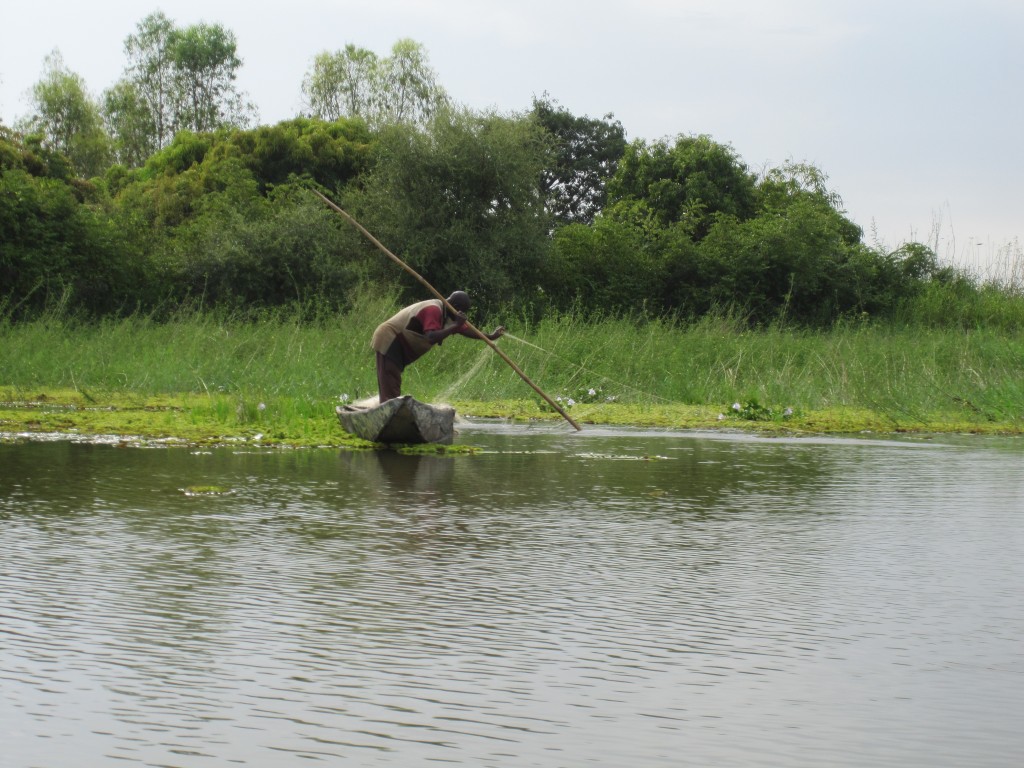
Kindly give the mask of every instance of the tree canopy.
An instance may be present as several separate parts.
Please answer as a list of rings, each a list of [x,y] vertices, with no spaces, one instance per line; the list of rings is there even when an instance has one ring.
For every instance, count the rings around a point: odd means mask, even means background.
[[[641,140],[630,143],[608,188],[610,215],[621,217],[639,216],[662,226],[680,224],[698,241],[708,233],[717,215],[726,214],[744,220],[754,215],[756,203],[756,179],[731,147],[716,142],[708,135],[680,136],[671,144],[666,140],[650,143]]]
[[[111,159],[111,143],[104,129],[99,104],[89,95],[84,79],[67,68],[59,51],[54,51],[45,59],[43,77],[33,87],[31,93],[33,112],[18,126],[27,133],[38,133],[49,148],[66,156],[77,174],[87,177],[97,175],[105,170]]]
[[[409,39],[401,39],[393,45],[390,56],[381,58],[371,51],[348,43],[344,49],[333,52],[324,51],[316,55],[311,69],[304,78],[302,89],[311,116],[326,120],[335,120],[341,117],[361,117],[373,128],[399,123],[424,124],[449,105],[449,99],[429,64],[427,54],[423,46]]]
[[[234,84],[241,61],[237,55],[237,44],[234,34],[220,25],[202,23],[179,28],[160,11],[144,18],[124,43],[128,64],[123,78],[104,94],[104,111],[120,160],[128,165],[138,165],[154,152],[168,145],[179,130],[202,132],[224,127],[246,127],[256,111]]]
[[[478,304],[495,306],[514,294],[527,298],[537,285],[538,273],[546,249],[549,221],[536,183],[549,158],[549,146],[541,130],[530,120],[459,109],[441,113],[425,128],[399,123],[380,133],[375,166],[360,189],[348,195],[361,219],[397,248],[424,277],[447,290],[462,289],[473,292]]]
[[[890,252],[866,246],[820,168],[792,161],[754,175],[732,147],[703,134],[627,142],[624,128],[609,112],[600,118],[575,115],[546,94],[521,112],[477,111],[451,103],[417,42],[400,39],[383,58],[354,45],[318,55],[301,86],[311,114],[251,129],[251,109],[233,84],[240,64],[234,34],[215,23],[179,27],[159,11],[144,18],[125,42],[126,74],[97,101],[56,52],[46,59],[43,77],[32,91],[32,113],[13,130],[0,127],[0,319],[64,306],[93,317],[195,303],[244,311],[283,305],[341,308],[368,283],[420,299],[422,292],[309,191],[311,186],[330,193],[395,252],[442,290],[468,289],[484,312],[511,304],[524,313],[573,310],[689,318],[727,309],[757,323],[827,324],[843,317],[890,316],[928,292],[969,290],[969,282],[950,268],[940,268],[928,247],[912,242]]]
[[[541,191],[546,196],[551,213],[558,222],[565,224],[576,222],[590,224],[605,206],[607,181],[613,177],[626,147],[624,127],[610,113],[599,119],[576,116],[553,101],[546,95],[540,99],[534,98],[532,115],[553,141],[554,157],[541,174]]]

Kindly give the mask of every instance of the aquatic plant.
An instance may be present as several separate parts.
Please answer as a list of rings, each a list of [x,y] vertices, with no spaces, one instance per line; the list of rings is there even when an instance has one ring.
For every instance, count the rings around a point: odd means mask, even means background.
[[[611,403],[618,401],[618,396],[605,395],[600,387],[581,387],[569,394],[557,395],[554,399],[560,406],[570,408],[582,404]],[[544,399],[537,399],[538,405],[543,411],[555,411]]]
[[[211,485],[197,485],[195,486],[189,486],[180,490],[187,496],[216,496],[230,494],[231,490],[223,486]]]
[[[793,413],[792,408],[786,408],[781,410],[768,407],[761,404],[755,399],[751,399],[742,404],[738,403],[733,403],[732,410],[737,418],[749,421],[769,421],[789,418]]]
[[[691,323],[594,319],[568,315],[535,324],[519,319],[517,333],[530,342],[510,349],[513,358],[542,389],[572,402],[573,415],[586,422],[700,426],[721,424],[842,431],[849,429],[955,429],[959,431],[1019,431],[1024,429],[1024,337],[991,329],[960,330],[845,323],[820,332],[773,327],[752,331],[723,317]],[[357,311],[308,323],[286,314],[268,315],[258,324],[206,313],[186,313],[173,322],[159,323],[142,316],[87,325],[59,317],[0,325],[0,401],[27,403],[46,393],[55,399],[30,418],[58,431],[71,420],[91,432],[185,435],[214,441],[219,435],[263,436],[263,443],[338,444],[335,405],[376,393],[373,359],[367,342],[377,321],[395,310],[394,301],[369,298]],[[486,346],[455,340],[409,367],[404,388],[419,399],[432,402],[442,394],[463,413],[519,418],[547,418],[555,414]],[[61,411],[56,404],[75,405],[76,412]]]

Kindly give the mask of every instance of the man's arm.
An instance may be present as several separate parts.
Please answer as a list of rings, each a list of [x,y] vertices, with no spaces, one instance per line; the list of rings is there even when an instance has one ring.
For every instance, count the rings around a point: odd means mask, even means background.
[[[504,326],[499,326],[490,334],[486,334],[487,338],[491,341],[495,341],[505,334],[506,330]]]
[[[498,326],[492,333],[488,334],[481,332],[482,335],[491,341],[495,341],[505,334],[506,330],[504,326]],[[455,331],[469,338],[479,339],[481,335],[479,335],[465,325],[460,325]]]
[[[418,315],[424,328],[424,335],[431,344],[439,344],[446,338],[456,333],[472,338],[480,338],[478,334],[466,325],[467,319],[464,313],[457,313],[454,317],[455,324],[442,329],[443,315],[440,309],[435,307],[427,307]],[[505,326],[498,326],[491,334],[483,334],[489,341],[497,341],[506,331]]]
[[[436,317],[434,312],[426,313],[426,311],[420,315],[425,315],[424,322],[425,336],[431,344],[439,344],[446,338],[455,333],[464,333],[469,330],[465,328],[466,316],[459,312],[454,318],[455,324],[446,328],[440,328],[443,316],[440,310],[436,310]]]

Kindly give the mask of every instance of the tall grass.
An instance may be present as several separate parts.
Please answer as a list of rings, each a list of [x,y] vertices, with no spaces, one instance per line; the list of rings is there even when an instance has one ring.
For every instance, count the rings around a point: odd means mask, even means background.
[[[846,323],[821,332],[775,327],[752,331],[738,319],[723,315],[685,324],[662,320],[595,319],[568,313],[535,323],[508,317],[509,336],[498,343],[534,383],[555,397],[594,389],[621,402],[698,404],[726,408],[733,402],[757,401],[767,405],[811,410],[854,406],[911,420],[939,412],[965,412],[981,420],[1016,421],[1024,411],[1024,340],[1019,332],[998,329],[903,327],[884,324]],[[364,295],[348,313],[310,320],[286,313],[268,314],[257,321],[186,311],[168,323],[142,316],[85,324],[56,314],[20,324],[0,319],[0,384],[31,395],[34,388],[73,388],[85,393],[230,395],[235,408],[251,410],[272,398],[289,404],[296,417],[323,412],[323,405],[347,394],[351,400],[376,393],[374,358],[367,344],[375,326],[397,308],[394,296]],[[531,389],[484,344],[455,336],[407,369],[404,390],[424,400],[481,401],[537,398]]]
[[[593,389],[623,402],[730,406],[734,401],[804,409],[865,408],[907,421],[937,413],[962,411],[976,418],[1015,422],[1024,411],[1024,337],[994,329],[944,329],[861,323],[837,325],[830,330],[816,331],[773,327],[751,331],[737,318],[711,317],[686,325],[667,321],[590,320],[568,314],[516,332],[500,344],[530,377],[552,395],[568,396]],[[493,355],[458,342],[421,369],[421,386],[433,395],[443,377],[456,380],[461,372],[473,370],[473,375],[458,385],[459,396],[474,401],[530,395],[512,371]]]
[[[144,316],[85,323],[53,314],[29,323],[0,322],[0,382],[24,388],[52,386],[105,391],[121,390],[146,394],[177,393],[247,393],[321,398],[341,393],[345,387],[358,392],[376,388],[372,367],[366,368],[367,340],[380,315],[390,310],[390,298],[365,296],[350,313],[309,321],[297,313],[269,312],[256,319],[194,311],[184,312],[166,323]]]

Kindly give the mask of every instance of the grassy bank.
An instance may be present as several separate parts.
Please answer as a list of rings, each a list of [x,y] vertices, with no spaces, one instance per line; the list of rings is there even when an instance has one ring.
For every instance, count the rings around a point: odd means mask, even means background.
[[[752,331],[723,318],[682,326],[666,322],[599,321],[567,316],[534,324],[502,317],[511,334],[499,343],[537,385],[564,405],[578,422],[710,428],[728,427],[823,432],[891,431],[1021,433],[1024,408],[1024,341],[1016,333],[843,325],[821,333],[780,328]],[[193,313],[164,324],[142,317],[84,325],[55,316],[17,325],[0,321],[0,433],[26,430],[174,436],[191,440],[242,439],[301,445],[340,445],[344,438],[332,415],[335,404],[375,394],[373,360],[367,342],[377,322],[396,307],[386,298],[366,299],[354,312],[310,322],[279,314],[254,322]],[[423,400],[452,402],[463,414],[523,418],[560,418],[485,344],[455,337],[407,370],[405,390]]]

